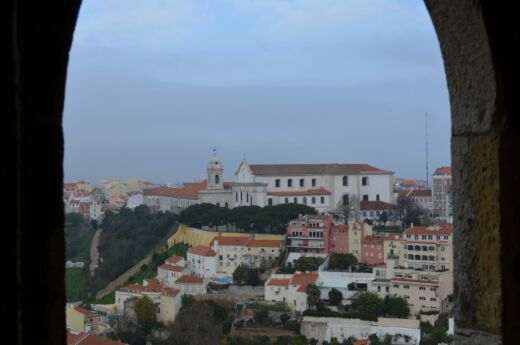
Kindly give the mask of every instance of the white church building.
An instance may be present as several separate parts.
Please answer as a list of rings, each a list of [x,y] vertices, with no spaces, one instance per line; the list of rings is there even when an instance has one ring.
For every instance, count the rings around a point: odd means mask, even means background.
[[[235,181],[230,183],[224,183],[223,178],[224,168],[215,152],[207,168],[207,188],[198,192],[198,203],[211,203],[219,206],[232,208],[237,206],[254,205],[263,206],[287,203],[295,203],[304,204],[315,208],[319,212],[326,212],[334,210],[340,202],[348,200],[354,195],[365,201],[382,201],[394,204],[393,186],[394,172],[380,169],[367,164],[250,164],[244,159],[240,164],[235,174]]]

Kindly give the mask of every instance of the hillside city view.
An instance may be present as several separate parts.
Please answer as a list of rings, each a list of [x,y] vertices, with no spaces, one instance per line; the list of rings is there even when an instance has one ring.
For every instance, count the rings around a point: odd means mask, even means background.
[[[68,71],[64,117],[65,148],[63,198],[65,213],[65,267],[67,344],[192,345],[438,345],[454,343],[452,174],[450,148],[450,108],[442,57],[430,17],[422,1],[374,0],[148,0],[89,0],[82,4],[73,42]]]

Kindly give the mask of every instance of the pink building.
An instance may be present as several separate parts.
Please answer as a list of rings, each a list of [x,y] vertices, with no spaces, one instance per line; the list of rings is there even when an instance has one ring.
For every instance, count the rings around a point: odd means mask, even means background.
[[[321,254],[328,254],[330,250],[330,237],[333,226],[332,217],[320,215],[305,215],[290,222],[287,231],[287,236],[288,242],[287,247],[289,252]]]
[[[335,253],[349,253],[349,248],[348,243],[349,245],[348,234],[348,225],[342,224],[333,224],[330,239],[330,252]]]
[[[361,262],[371,265],[376,265],[384,263],[384,236],[366,236],[361,239]]]

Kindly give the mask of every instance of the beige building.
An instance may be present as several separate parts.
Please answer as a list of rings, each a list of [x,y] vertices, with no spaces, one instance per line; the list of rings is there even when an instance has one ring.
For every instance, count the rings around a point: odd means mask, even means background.
[[[443,224],[442,226],[424,227],[414,227],[406,230],[401,237],[401,252],[398,266],[394,272],[394,276],[391,280],[391,293],[403,297],[408,301],[411,313],[416,314],[421,311],[441,311],[442,302],[453,292],[453,248],[452,244],[453,228],[451,224]]]
[[[432,193],[433,211],[433,215],[439,219],[444,222],[451,222],[452,215],[451,202],[450,198],[451,198],[452,173],[451,166],[437,168],[432,177]]]
[[[400,253],[401,244],[400,241],[400,234],[388,233],[387,232],[384,236],[384,241],[383,239],[384,247],[384,259],[385,263],[388,261],[392,261],[398,259],[399,259]]]
[[[66,327],[74,331],[80,332],[84,332],[88,333],[97,331],[99,322],[100,316],[97,312],[85,309],[78,306],[68,305],[66,308]]]
[[[218,236],[213,239],[212,243],[213,251],[217,253],[218,259],[218,272],[232,274],[238,266],[243,265],[254,268],[269,266],[279,258],[282,248],[283,242],[279,240],[275,240],[267,239],[257,240],[252,237],[234,236]]]

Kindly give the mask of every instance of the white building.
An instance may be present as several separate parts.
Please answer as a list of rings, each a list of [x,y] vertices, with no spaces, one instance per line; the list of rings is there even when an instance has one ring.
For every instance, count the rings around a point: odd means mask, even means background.
[[[175,288],[181,291],[182,294],[195,295],[205,294],[208,291],[206,290],[207,284],[203,278],[194,276],[184,275],[175,281]]]
[[[272,274],[270,278],[266,281],[264,291],[264,298],[266,302],[277,302],[286,303],[288,307],[298,312],[303,312],[308,308],[307,301],[306,287],[310,284],[315,284],[318,279],[318,273],[302,273],[298,272],[294,274]]]
[[[365,164],[268,164],[264,165],[256,164],[250,164],[244,159],[240,164],[235,174],[235,180],[231,183],[224,183],[223,178],[224,169],[223,165],[215,154],[207,166],[207,188],[199,192],[199,202],[208,203],[230,208],[239,206],[252,205],[262,206],[286,203],[299,203],[314,207],[320,212],[325,212],[335,210],[339,202],[345,202],[354,195],[365,201],[378,200],[389,203],[394,203],[393,184],[393,172],[384,170]]]
[[[256,240],[253,236],[249,237],[241,236],[216,236],[212,242],[213,249],[218,255],[218,267],[216,271],[230,275],[235,271],[238,266],[244,265],[252,268],[269,267],[278,259],[281,253],[283,242],[280,240]]]
[[[210,279],[216,275],[217,271],[218,264],[217,254],[210,246],[200,245],[188,249],[187,256],[187,266],[193,276],[201,277],[205,279]]]
[[[432,187],[433,209],[433,215],[443,222],[452,222],[451,196],[452,176],[452,171],[450,166],[437,168],[432,177]]]
[[[183,267],[166,264],[163,264],[158,267],[158,280],[163,284],[168,287],[174,287],[175,281],[183,275],[189,272]]]
[[[378,318],[378,322],[355,319],[336,318],[326,317],[315,317],[305,316],[301,323],[300,333],[308,339],[314,339],[318,340],[318,344],[322,344],[325,341],[330,342],[333,337],[340,343],[352,336],[357,339],[366,339],[372,334],[377,335],[380,340],[384,340],[386,335],[396,336],[396,339],[392,339],[392,344],[401,344],[418,345],[420,342],[420,321],[412,319]]]

